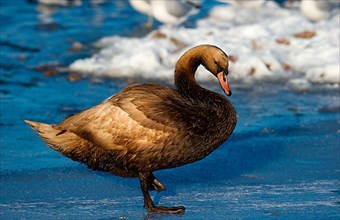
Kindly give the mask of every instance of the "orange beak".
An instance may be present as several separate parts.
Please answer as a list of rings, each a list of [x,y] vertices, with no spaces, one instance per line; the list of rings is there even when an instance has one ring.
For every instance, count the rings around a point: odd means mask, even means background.
[[[227,76],[223,71],[222,71],[218,73],[217,76],[218,79],[221,86],[223,90],[227,96],[231,96],[232,93],[229,86]]]

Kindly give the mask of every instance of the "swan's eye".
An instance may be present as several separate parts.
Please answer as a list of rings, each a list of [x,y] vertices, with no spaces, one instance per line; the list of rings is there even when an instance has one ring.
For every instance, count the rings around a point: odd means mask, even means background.
[[[228,70],[224,70],[223,73],[223,80],[226,81],[227,80]]]
[[[223,70],[223,69],[215,60],[215,62],[217,66],[217,73],[224,71]]]

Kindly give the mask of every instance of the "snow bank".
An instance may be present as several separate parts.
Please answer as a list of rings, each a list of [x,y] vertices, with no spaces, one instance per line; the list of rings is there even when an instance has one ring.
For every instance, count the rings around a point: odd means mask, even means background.
[[[304,86],[314,83],[340,84],[339,69],[339,20],[340,14],[336,13],[328,19],[315,23],[308,21],[298,10],[281,8],[273,2],[267,2],[261,9],[250,9],[225,5],[212,8],[208,16],[198,21],[196,28],[181,28],[173,29],[163,26],[159,29],[142,38],[134,38],[114,36],[102,38],[94,45],[101,50],[89,58],[77,60],[70,65],[70,70],[97,76],[157,78],[162,79],[171,79],[176,62],[183,52],[192,47],[201,44],[214,44],[223,49],[231,58],[230,68],[232,78],[246,81],[281,78],[286,79],[288,84],[292,85],[297,81],[297,86],[304,82]],[[211,74],[206,74],[204,68],[199,68],[198,75],[199,80],[212,80]]]

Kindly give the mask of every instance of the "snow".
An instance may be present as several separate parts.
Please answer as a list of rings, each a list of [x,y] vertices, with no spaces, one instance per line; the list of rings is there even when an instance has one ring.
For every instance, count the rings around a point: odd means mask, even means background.
[[[231,64],[230,68],[232,73],[231,77],[238,80],[247,82],[255,80],[284,78],[288,83],[306,81],[305,86],[310,83],[329,84],[340,84],[339,67],[339,18],[339,8],[333,9],[338,13],[334,13],[327,19],[314,23],[310,21],[301,14],[299,10],[283,8],[273,2],[269,1],[260,8],[253,9],[226,5],[219,5],[212,8],[207,16],[197,21],[195,28],[161,26],[144,37],[126,37],[114,36],[101,38],[95,45],[101,50],[88,58],[78,59],[68,67],[73,71],[93,76],[129,77],[172,80],[174,67],[178,59],[186,50],[199,44],[213,44],[219,46],[228,54],[236,58]],[[209,81],[214,78],[200,67],[198,75],[199,80]]]

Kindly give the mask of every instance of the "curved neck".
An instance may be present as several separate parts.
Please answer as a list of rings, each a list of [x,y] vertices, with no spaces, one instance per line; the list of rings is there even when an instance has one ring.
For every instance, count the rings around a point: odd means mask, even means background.
[[[195,79],[195,74],[198,67],[202,62],[201,54],[199,53],[193,53],[189,51],[183,55],[178,61],[176,65],[175,72],[175,85],[179,92],[184,96],[190,98],[202,97],[202,93],[208,91],[199,85],[198,85]]]

